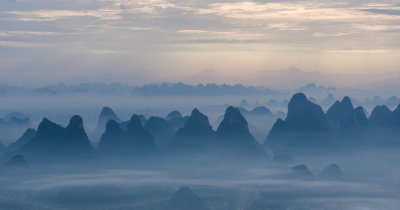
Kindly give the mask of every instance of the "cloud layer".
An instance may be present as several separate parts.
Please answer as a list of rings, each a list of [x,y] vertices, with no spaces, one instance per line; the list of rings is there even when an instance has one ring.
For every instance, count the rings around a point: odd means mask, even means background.
[[[346,72],[359,72],[399,71],[400,47],[400,6],[397,1],[308,1],[201,1],[155,0],[145,1],[131,0],[115,1],[111,0],[97,1],[91,0],[67,1],[31,0],[0,1],[0,42],[1,82],[39,84],[48,81],[59,82],[89,74],[117,72],[139,79],[142,83],[163,81],[182,80],[207,69],[212,69],[239,76],[247,72],[285,68],[294,65],[309,71]],[[31,81],[14,79],[22,73],[28,75]]]

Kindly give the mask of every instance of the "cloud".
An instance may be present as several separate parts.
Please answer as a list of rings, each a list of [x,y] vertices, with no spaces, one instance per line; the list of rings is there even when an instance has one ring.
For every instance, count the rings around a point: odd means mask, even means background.
[[[373,13],[388,15],[391,15],[400,16],[400,10],[394,9],[364,9],[360,11],[365,11]]]
[[[200,34],[207,33],[210,31],[202,30],[179,30],[176,32],[180,33],[191,34]]]
[[[31,11],[6,11],[5,13],[15,17],[4,18],[6,19],[24,21],[55,21],[61,19],[71,18],[76,17],[90,17],[97,18],[103,20],[120,20],[123,18],[119,14],[120,12],[116,10],[90,10],[84,11],[62,10],[35,10]]]
[[[5,37],[22,36],[31,36],[31,35],[35,36],[39,36],[56,35],[61,34],[60,32],[56,32],[42,31],[0,31],[0,37]]]
[[[273,29],[284,30],[295,31],[308,30],[306,29],[308,28],[299,26],[291,25],[290,25],[286,23],[274,23],[270,24],[263,29]]]

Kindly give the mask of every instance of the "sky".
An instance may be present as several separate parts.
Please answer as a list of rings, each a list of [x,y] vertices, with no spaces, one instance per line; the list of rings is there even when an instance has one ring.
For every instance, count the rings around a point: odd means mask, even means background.
[[[220,82],[232,83],[231,79],[223,75],[233,75],[239,78],[259,72],[280,70],[294,66],[305,71],[317,71],[333,73],[365,73],[395,71],[400,73],[400,0],[308,1],[291,1],[267,0],[249,1],[217,0],[218,1],[141,0],[0,0],[0,82],[16,85],[37,86],[62,82],[72,83],[81,82],[118,82],[130,84],[142,84],[158,82],[194,82],[200,78],[206,82],[218,78]]]

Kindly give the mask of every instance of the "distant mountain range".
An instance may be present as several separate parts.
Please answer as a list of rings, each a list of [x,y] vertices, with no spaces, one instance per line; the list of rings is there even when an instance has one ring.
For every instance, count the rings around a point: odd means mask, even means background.
[[[236,77],[216,71],[207,70],[203,73],[197,73],[191,78],[186,79],[191,84],[179,82],[177,83],[162,83],[137,86],[128,85],[117,83],[86,83],[72,84],[68,85],[63,83],[36,88],[26,88],[0,84],[0,96],[4,95],[20,93],[30,93],[54,95],[65,94],[96,94],[105,95],[109,94],[116,95],[136,94],[141,95],[250,95],[270,94],[280,90],[298,90],[303,92],[302,88],[307,84],[314,83],[322,84],[326,87],[325,91],[332,91],[338,88],[343,89],[353,89],[383,91],[390,91],[394,92],[400,90],[400,72],[364,73],[329,73],[316,71],[312,72],[303,71],[295,67],[291,67],[287,69],[276,71],[261,71]],[[219,78],[221,79],[209,80],[203,78]],[[201,83],[205,81],[213,81],[207,84]],[[225,84],[225,82],[230,80],[231,84]],[[321,91],[321,86],[315,86]],[[198,85],[192,85],[193,83]]]

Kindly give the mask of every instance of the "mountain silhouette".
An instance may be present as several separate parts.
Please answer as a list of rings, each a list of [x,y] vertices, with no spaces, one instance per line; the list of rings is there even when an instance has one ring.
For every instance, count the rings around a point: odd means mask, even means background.
[[[335,129],[335,130],[339,128],[341,123],[344,121],[349,121],[353,113],[354,109],[354,108],[349,97],[347,96],[342,99],[342,101],[337,101],[328,109],[326,113],[326,117],[328,121],[330,124],[330,128]]]
[[[303,164],[295,166],[291,169],[290,178],[295,179],[308,180],[312,180],[314,179],[313,175],[309,170],[307,166]]]
[[[154,136],[154,140],[155,142],[160,148],[165,149],[169,143],[171,139],[175,133],[168,121],[160,117],[150,117],[146,124],[145,125],[145,130],[149,132]]]
[[[126,133],[127,133],[128,142],[133,142],[133,147],[135,154],[139,155],[148,154],[154,154],[160,151],[154,141],[154,137],[147,131],[144,128],[141,121],[139,116],[137,115],[133,115],[130,120],[130,122],[128,125]]]
[[[175,135],[171,140],[170,144],[168,145],[168,149],[174,152],[187,152],[200,151],[211,145],[212,139],[214,137],[215,133],[212,128],[210,124],[207,116],[202,113],[196,108],[191,112],[191,114],[184,125],[183,128],[179,129]]]
[[[288,105],[288,113],[285,120],[278,118],[268,135],[267,139],[264,143],[264,146],[272,148],[276,150],[291,150],[304,151],[325,148],[329,145],[328,122],[324,113],[320,106],[309,101],[303,93],[296,93],[291,99]]]
[[[167,115],[167,119],[172,128],[176,131],[183,127],[188,119],[189,119],[189,116],[186,116],[182,117],[181,113],[178,111],[172,111]]]
[[[120,123],[119,124],[122,129],[127,130],[127,128],[130,122],[130,120],[126,120],[128,121],[124,121]],[[143,115],[136,115],[138,116],[140,120],[143,125],[147,123],[147,118]]]
[[[387,106],[383,105],[381,106],[377,106],[373,109],[369,118],[368,117],[368,122],[370,126],[371,130],[370,134],[370,140],[379,146],[393,147],[394,146],[400,146],[400,104],[392,112]]]
[[[272,116],[272,113],[267,107],[263,106],[260,106],[256,107],[250,111],[243,107],[236,107],[241,113],[242,114],[246,116],[257,116],[268,117]]]
[[[368,122],[363,108],[361,107],[354,108],[351,101],[349,97],[345,96],[341,101],[336,101],[327,111],[326,115],[332,135],[335,139],[335,143],[343,146],[346,145],[347,147],[351,145],[358,147],[364,144],[364,134],[365,130],[368,126]]]
[[[174,118],[182,118],[182,116],[180,112],[175,110],[175,111],[170,112],[167,116],[166,119],[169,120],[173,119]]]
[[[106,123],[110,120],[113,120],[119,123],[121,123],[122,120],[120,119],[110,107],[103,107],[99,115],[98,120],[97,126],[94,131],[91,137],[93,141],[98,141],[101,136],[104,132],[106,127]]]
[[[230,106],[225,110],[224,118],[220,124],[216,132],[222,147],[232,153],[236,155],[253,156],[262,156],[266,154],[260,144],[255,140],[249,130],[248,125],[246,120],[237,108]]]
[[[209,210],[205,203],[200,197],[193,193],[193,192],[190,188],[186,187],[182,187],[179,189],[173,194],[168,203],[167,210]]]
[[[39,158],[43,158],[51,161],[52,159],[79,158],[92,155],[94,151],[94,149],[90,143],[86,133],[83,127],[83,122],[81,117],[75,114],[71,119],[67,127],[63,127],[45,118],[41,122],[38,127],[37,133],[33,139],[21,147],[17,152],[30,157]]]
[[[8,149],[11,151],[15,151],[19,149],[34,138],[36,134],[37,133],[35,129],[29,128],[28,128],[20,138],[16,141],[12,143],[8,146]]]
[[[126,142],[126,134],[125,132],[119,125],[115,120],[109,120],[106,124],[106,129],[104,133],[101,137],[98,147],[99,152],[107,154],[111,154],[126,153],[125,140]]]
[[[323,169],[319,175],[319,179],[324,180],[340,181],[343,180],[343,176],[342,172],[337,164],[331,164],[329,165]]]
[[[101,137],[98,149],[101,154],[118,156],[137,156],[153,154],[158,152],[158,148],[154,142],[153,136],[143,128],[143,126],[138,115],[133,115],[130,120],[126,130],[122,129],[118,123],[114,120],[109,120],[106,125],[106,129],[105,133]]]
[[[372,111],[370,116],[368,120],[371,126],[378,127],[396,127],[396,120],[398,120],[397,116],[396,118],[396,113],[398,113],[399,107],[399,106],[392,112],[387,106],[383,105],[379,106],[378,104]]]

